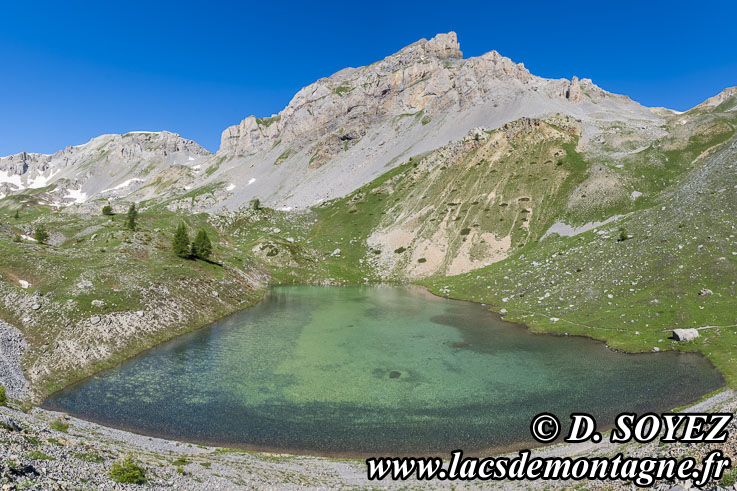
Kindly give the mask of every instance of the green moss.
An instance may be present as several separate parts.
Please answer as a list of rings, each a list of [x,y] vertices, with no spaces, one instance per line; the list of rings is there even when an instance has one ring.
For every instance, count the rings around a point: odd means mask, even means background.
[[[27,458],[35,460],[57,460],[53,457],[38,451],[32,451],[27,454]]]
[[[281,118],[281,116],[280,115],[276,115],[271,117],[265,118],[257,118],[256,122],[260,126],[268,127],[275,123],[279,122]]]
[[[284,161],[291,155],[293,154],[293,150],[288,149],[278,156],[274,163],[274,165],[279,165]]]
[[[341,97],[342,97],[346,94],[351,92],[353,89],[351,86],[346,83],[344,83],[334,89],[333,92]]]
[[[104,458],[97,453],[93,452],[85,452],[81,453],[73,453],[74,457],[82,461],[93,463],[100,463],[104,462]]]
[[[62,432],[66,433],[67,432],[70,425],[60,419],[57,419],[50,423],[50,428],[56,431]]]

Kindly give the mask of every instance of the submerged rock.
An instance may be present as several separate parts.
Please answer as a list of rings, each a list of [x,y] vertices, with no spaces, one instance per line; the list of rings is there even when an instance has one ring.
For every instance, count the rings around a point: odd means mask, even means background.
[[[392,378],[398,378],[401,376],[401,372],[400,371],[392,370],[391,372],[390,370],[389,377]]]

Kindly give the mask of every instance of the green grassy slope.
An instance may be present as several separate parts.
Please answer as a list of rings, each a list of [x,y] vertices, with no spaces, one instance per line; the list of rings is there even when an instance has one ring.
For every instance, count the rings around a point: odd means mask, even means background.
[[[737,386],[737,233],[737,172],[737,139],[732,138],[698,163],[654,201],[653,206],[601,227],[574,237],[549,237],[503,262],[453,278],[434,278],[426,283],[438,294],[487,303],[495,310],[505,309],[507,318],[524,322],[535,330],[584,335],[604,340],[612,347],[632,351],[645,351],[670,349],[702,351],[725,373],[730,386]],[[700,328],[700,338],[684,343],[670,340],[672,328]],[[622,226],[630,238],[619,241]],[[703,288],[713,290],[713,295],[699,295]]]
[[[27,203],[19,209],[17,200],[9,200],[0,209],[0,298],[0,316],[20,329],[31,346],[25,357],[26,371],[33,384],[43,393],[48,393],[86,375],[117,362],[159,342],[256,302],[261,296],[262,284],[267,278],[254,260],[243,256],[228,244],[228,236],[223,236],[208,223],[206,215],[184,216],[162,212],[140,214],[136,232],[124,228],[124,216],[79,216]],[[176,257],[171,250],[172,232],[181,220],[187,222],[193,231],[201,227],[207,230],[214,243],[214,262],[187,260]],[[29,239],[17,240],[23,235],[33,235],[33,230],[43,224],[50,235],[48,245],[40,245]]]

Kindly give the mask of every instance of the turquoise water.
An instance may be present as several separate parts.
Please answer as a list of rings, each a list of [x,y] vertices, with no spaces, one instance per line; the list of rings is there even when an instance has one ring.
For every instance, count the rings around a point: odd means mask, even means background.
[[[630,355],[612,352],[601,343],[582,338],[535,335],[521,327],[504,322],[479,305],[437,298],[416,287],[321,287],[301,286],[273,288],[260,304],[208,327],[172,340],[118,366],[57,393],[45,402],[45,407],[63,410],[76,416],[146,434],[206,444],[318,454],[355,456],[445,453],[457,448],[479,453],[520,448],[531,443],[529,424],[538,412],[552,412],[565,422],[571,412],[589,412],[608,425],[620,411],[664,411],[694,400],[724,384],[721,375],[700,355],[672,353]]]

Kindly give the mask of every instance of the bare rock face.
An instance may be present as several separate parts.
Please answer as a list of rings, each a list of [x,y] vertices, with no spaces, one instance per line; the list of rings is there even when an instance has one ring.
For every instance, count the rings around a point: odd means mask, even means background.
[[[434,38],[427,42],[424,47],[427,53],[440,59],[453,58],[462,58],[462,53],[460,50],[460,46],[457,40],[457,36],[455,32],[450,32],[443,34],[439,34]]]
[[[472,106],[498,96],[500,89],[506,92],[522,89],[519,85],[540,79],[530,74],[523,64],[517,64],[493,51],[476,58],[462,60],[462,54],[455,32],[439,35],[428,41],[423,39],[370,66],[344,69],[328,78],[323,78],[299,91],[286,108],[277,115],[261,120],[251,116],[245,119],[238,125],[227,128],[222,134],[219,155],[250,155],[275,145],[277,141],[286,144],[310,145],[331,137],[339,129],[358,130],[403,115],[422,112],[429,117],[446,110]],[[554,89],[550,93],[578,102],[581,96],[578,80],[574,78],[570,97],[566,90]]]
[[[566,97],[569,101],[573,103],[577,103],[581,102],[583,98],[583,94],[581,88],[578,78],[574,75],[566,92]]]

